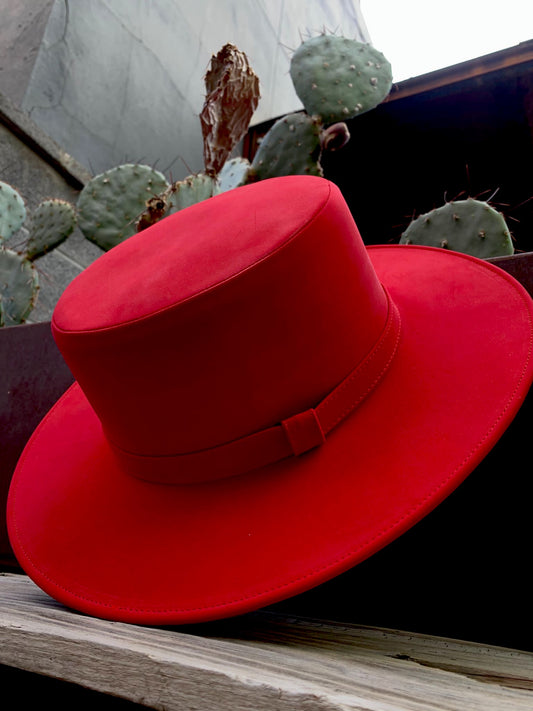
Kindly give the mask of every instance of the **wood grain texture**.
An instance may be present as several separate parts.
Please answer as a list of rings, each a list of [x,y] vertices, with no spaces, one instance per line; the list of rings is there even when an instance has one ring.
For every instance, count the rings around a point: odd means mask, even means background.
[[[25,575],[1,574],[0,579],[0,664],[54,677],[143,704],[153,709],[208,710],[331,711],[417,711],[428,710],[531,711],[533,704],[533,653],[390,630],[289,617],[264,611],[216,623],[177,628],[153,628],[99,620],[65,609],[38,589]]]

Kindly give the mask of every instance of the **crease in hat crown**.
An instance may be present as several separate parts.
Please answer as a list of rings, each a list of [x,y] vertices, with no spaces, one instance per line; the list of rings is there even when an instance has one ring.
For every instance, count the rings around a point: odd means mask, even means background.
[[[289,457],[299,453],[324,441],[324,434],[314,411],[336,388],[345,393],[354,371],[367,374],[366,360],[375,350],[383,360],[382,374],[393,357],[399,336],[399,321],[392,302],[376,276],[351,215],[337,187],[322,178],[290,176],[236,189],[173,215],[107,253],[85,271],[66,290],[54,312],[52,326],[58,346],[99,419],[121,465],[134,476],[162,482],[200,481],[236,474],[261,466],[263,459],[250,458],[249,443],[265,431],[276,427],[285,451],[290,444]],[[243,451],[226,452],[217,466],[210,455],[196,462],[191,471],[179,472],[185,455],[227,448],[228,444],[246,440]],[[261,449],[277,455],[272,440],[266,440]],[[280,220],[275,205],[291,202]],[[352,399],[372,389],[363,382]],[[376,355],[369,362],[376,368]]]

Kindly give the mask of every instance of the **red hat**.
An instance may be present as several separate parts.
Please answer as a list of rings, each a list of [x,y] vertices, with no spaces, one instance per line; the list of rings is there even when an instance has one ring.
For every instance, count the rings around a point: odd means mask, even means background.
[[[57,344],[77,381],[48,413],[25,448],[13,478],[8,501],[9,537],[20,564],[39,586],[64,604],[95,616],[138,623],[171,624],[204,621],[243,613],[303,592],[359,563],[399,536],[446,498],[490,450],[518,411],[532,381],[533,305],[525,289],[506,273],[481,260],[442,249],[392,245],[365,248],[338,188],[322,178],[290,175],[239,188],[172,215],[102,256],[71,283],[57,304],[51,323]]]

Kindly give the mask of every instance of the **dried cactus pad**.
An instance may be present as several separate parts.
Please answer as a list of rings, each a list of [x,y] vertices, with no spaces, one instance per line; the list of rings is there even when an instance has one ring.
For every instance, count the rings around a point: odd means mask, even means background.
[[[77,219],[75,208],[69,202],[59,199],[50,199],[42,202],[38,205],[31,218],[30,236],[26,246],[26,254],[28,258],[34,259],[48,252],[60,244],[73,232]]]
[[[263,139],[253,160],[249,175],[249,180],[258,180],[287,175],[307,174],[322,176],[323,172],[318,160],[320,156],[320,135],[321,125],[319,120],[304,113],[298,112],[285,116],[274,123]]]
[[[26,320],[36,301],[39,285],[37,272],[32,262],[12,250],[0,249],[0,326],[10,326],[22,323]]]
[[[149,166],[140,164],[123,164],[96,176],[83,188],[78,199],[79,227],[85,236],[105,250],[110,249],[136,233],[136,221],[145,209],[147,200],[167,190],[169,185],[164,175]]]
[[[290,73],[296,92],[308,114],[320,116],[324,123],[343,121],[372,109],[384,100],[390,91],[392,83],[392,72],[390,64],[383,54],[370,45],[346,38],[332,35],[323,34],[305,41],[296,51],[291,60]]]
[[[259,80],[251,68],[246,54],[228,42],[217,55],[212,55],[210,67],[205,76],[207,94],[200,118],[204,143],[204,160],[206,173],[218,174],[237,143],[244,137],[260,97]]]
[[[9,239],[12,235],[20,229],[26,218],[26,210],[24,202],[22,198],[18,192],[8,184],[0,181],[0,244],[5,240]]]
[[[503,215],[485,202],[470,198],[462,201],[452,201],[430,212],[421,215],[411,222],[400,238],[400,244],[414,244],[445,248],[481,258],[488,258],[513,254],[514,249],[510,233]]]

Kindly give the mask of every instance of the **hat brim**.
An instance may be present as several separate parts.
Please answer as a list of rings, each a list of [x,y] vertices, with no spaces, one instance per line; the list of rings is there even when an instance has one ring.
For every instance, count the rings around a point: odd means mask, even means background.
[[[347,570],[385,546],[426,515],[460,484],[498,440],[522,404],[532,380],[533,304],[526,291],[506,273],[485,262],[445,250],[408,246],[382,246],[367,248],[377,273],[400,310],[402,324],[400,348],[390,369],[378,388],[328,436],[325,444],[305,454],[244,475],[197,485],[160,485],[138,480],[122,472],[104,437],[100,423],[77,383],[69,389],[44,419],[25,448],[13,478],[8,501],[8,527],[12,546],[21,565],[40,587],[65,605],[102,618],[149,624],[176,624],[206,621],[244,613],[301,593]]]

